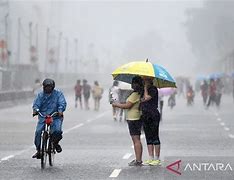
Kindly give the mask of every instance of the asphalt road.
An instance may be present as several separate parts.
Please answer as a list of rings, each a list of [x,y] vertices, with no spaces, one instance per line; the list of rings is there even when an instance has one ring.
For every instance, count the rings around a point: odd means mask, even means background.
[[[39,160],[32,159],[31,156],[35,151],[33,144],[34,132],[37,118],[32,118],[31,113],[31,104],[18,105],[10,108],[0,109],[0,179],[85,179],[89,180],[104,179],[124,179],[128,180],[143,179],[218,179],[234,179],[234,103],[227,95],[223,96],[223,100],[220,108],[212,107],[206,110],[202,104],[201,98],[197,95],[193,106],[187,107],[185,99],[181,97],[177,99],[177,104],[175,108],[171,110],[166,103],[167,98],[165,98],[165,105],[162,119],[160,126],[161,154],[162,166],[154,166],[129,167],[128,162],[134,159],[134,153],[126,122],[114,122],[112,118],[111,106],[108,103],[107,98],[103,98],[100,111],[97,112],[92,109],[88,111],[74,108],[73,95],[66,94],[68,105],[63,126],[64,132],[64,137],[61,143],[63,150],[62,154],[56,154],[54,166],[41,170]],[[199,170],[190,169],[184,170],[185,164],[200,163],[207,162],[213,165],[222,161],[226,167],[227,163],[231,166],[222,171],[212,168]],[[173,167],[180,175],[168,170],[167,166],[178,160],[182,160],[179,168]],[[142,159],[147,160],[147,152],[144,135],[142,139],[144,150]],[[93,107],[92,101],[90,106]]]

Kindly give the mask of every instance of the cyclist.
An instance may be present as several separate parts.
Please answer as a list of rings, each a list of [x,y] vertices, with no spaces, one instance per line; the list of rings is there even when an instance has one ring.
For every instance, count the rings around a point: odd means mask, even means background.
[[[55,84],[54,80],[50,79],[45,79],[42,84],[43,88],[43,91],[39,92],[33,103],[33,115],[37,115],[39,110],[42,114],[46,115],[51,114],[54,112],[58,112],[58,116],[57,116],[53,118],[53,122],[51,126],[51,130],[52,134],[51,138],[54,144],[55,148],[59,154],[62,150],[61,145],[60,147],[59,142],[62,138],[62,132],[63,112],[64,112],[66,108],[66,104],[67,104],[64,96],[62,92],[56,89],[53,88],[55,88]],[[39,116],[38,117],[38,121],[35,133],[35,136],[34,143],[36,147],[37,152],[31,157],[40,159],[40,146],[41,134],[45,126],[44,118]]]

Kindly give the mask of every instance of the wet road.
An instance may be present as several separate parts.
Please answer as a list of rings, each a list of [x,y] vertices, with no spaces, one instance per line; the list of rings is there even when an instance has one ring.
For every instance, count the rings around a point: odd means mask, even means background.
[[[213,157],[218,160],[230,159],[230,164],[233,169],[226,172],[224,179],[234,178],[234,165],[232,160],[234,156],[234,123],[233,119],[234,115],[234,104],[228,96],[223,96],[223,103],[220,109],[213,107],[206,111],[202,104],[202,101],[198,96],[193,107],[186,107],[186,101],[182,97],[177,99],[177,105],[172,111],[165,104],[163,118],[160,126],[161,152],[162,166],[153,167],[149,166],[137,167],[129,167],[127,163],[134,158],[134,154],[130,137],[129,136],[126,122],[113,122],[111,114],[111,108],[106,99],[103,97],[100,111],[98,112],[91,110],[87,111],[74,108],[73,96],[67,94],[68,107],[66,113],[63,127],[64,131],[64,137],[61,143],[63,150],[62,154],[56,154],[54,167],[47,167],[43,172],[40,168],[40,161],[30,158],[35,150],[33,145],[34,131],[37,119],[31,117],[31,103],[5,109],[0,109],[0,179],[87,179],[91,180],[100,179],[173,179],[188,179],[186,176],[174,174],[165,167],[179,158],[184,161],[189,157],[196,161],[208,160]],[[142,138],[144,148],[143,159],[147,160],[147,152],[144,135]],[[209,175],[205,174],[202,179],[216,179],[217,177],[213,174]],[[199,179],[196,173],[189,173],[189,179]],[[91,108],[93,106],[91,101]]]

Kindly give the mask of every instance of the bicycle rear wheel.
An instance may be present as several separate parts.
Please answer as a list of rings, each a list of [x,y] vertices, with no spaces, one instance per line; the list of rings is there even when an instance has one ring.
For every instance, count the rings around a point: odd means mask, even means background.
[[[40,153],[41,159],[41,168],[44,169],[46,165],[47,155],[47,148],[48,136],[47,132],[42,132],[41,147],[41,155]]]
[[[51,140],[50,138],[49,141],[48,151],[49,161],[49,165],[52,166],[54,165],[54,161],[55,149],[52,141]]]

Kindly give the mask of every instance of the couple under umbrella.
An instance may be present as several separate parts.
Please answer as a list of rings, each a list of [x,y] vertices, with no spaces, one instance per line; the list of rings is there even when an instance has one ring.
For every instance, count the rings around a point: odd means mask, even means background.
[[[160,156],[160,149],[159,128],[160,114],[158,110],[158,88],[171,87],[176,87],[175,81],[167,71],[162,67],[158,65],[150,63],[148,60],[145,62],[141,61],[137,62],[131,62],[120,67],[115,70],[112,75],[115,80],[126,82],[131,84],[133,90],[132,94],[130,94],[125,103],[113,103],[112,106],[124,109],[127,109],[127,119],[129,131],[131,137],[133,142],[135,154],[135,159],[129,163],[129,166],[139,166],[143,165],[142,158],[142,152],[143,150],[140,137],[141,133],[142,125],[144,130],[145,134],[149,157],[143,164],[150,165],[161,165]]]

